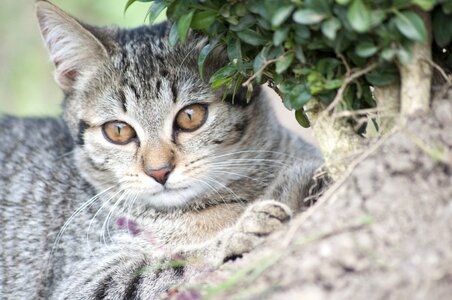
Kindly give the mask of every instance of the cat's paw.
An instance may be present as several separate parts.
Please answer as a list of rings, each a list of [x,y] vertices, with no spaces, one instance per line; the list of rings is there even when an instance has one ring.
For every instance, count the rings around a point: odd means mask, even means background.
[[[257,246],[264,241],[265,237],[274,232],[282,228],[291,218],[292,213],[289,207],[279,202],[272,200],[265,200],[254,203],[247,209],[239,220],[225,244],[224,247],[224,262],[235,259],[252,250]]]

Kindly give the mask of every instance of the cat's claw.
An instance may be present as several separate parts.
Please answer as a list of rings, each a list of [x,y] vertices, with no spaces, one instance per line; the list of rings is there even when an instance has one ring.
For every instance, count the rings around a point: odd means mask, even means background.
[[[282,228],[291,218],[292,213],[289,207],[282,203],[272,200],[265,200],[254,203],[247,209],[239,220],[225,244],[224,253],[224,262],[235,259],[252,250],[261,243],[263,242],[265,237],[274,232]]]

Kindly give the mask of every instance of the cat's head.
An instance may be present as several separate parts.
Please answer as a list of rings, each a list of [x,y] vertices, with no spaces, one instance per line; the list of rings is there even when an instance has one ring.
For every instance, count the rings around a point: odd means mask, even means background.
[[[204,80],[199,76],[197,66],[198,53],[207,40],[191,32],[187,42],[171,47],[168,41],[169,24],[165,23],[151,27],[144,27],[128,30],[116,28],[100,28],[82,24],[53,5],[45,1],[38,1],[37,14],[42,34],[55,67],[55,79],[65,93],[64,116],[74,139],[76,159],[83,174],[99,191],[111,188],[138,197],[138,201],[157,208],[166,208],[184,205],[201,194],[223,187],[235,177],[216,171],[215,165],[227,159],[230,153],[243,151],[260,145],[253,145],[251,136],[256,136],[266,120],[257,120],[266,117],[256,111],[265,105],[247,104],[244,95],[237,95],[235,100],[242,103],[232,105],[228,99],[222,102],[223,90],[211,90],[208,80],[209,76],[226,61],[220,52],[212,55],[206,65],[206,75]]]

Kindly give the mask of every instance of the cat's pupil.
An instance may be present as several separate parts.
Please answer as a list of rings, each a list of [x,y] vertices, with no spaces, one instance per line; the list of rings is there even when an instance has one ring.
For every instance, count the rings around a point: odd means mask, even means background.
[[[189,109],[187,109],[186,113],[190,121],[192,121],[193,110]]]

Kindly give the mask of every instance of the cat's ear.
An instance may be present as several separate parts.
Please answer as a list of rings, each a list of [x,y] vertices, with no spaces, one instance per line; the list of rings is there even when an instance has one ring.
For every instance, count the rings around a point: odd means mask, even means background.
[[[94,36],[86,27],[54,5],[46,1],[36,1],[36,12],[42,36],[50,54],[50,57],[55,66],[55,78],[60,87],[65,91],[73,89],[76,80],[82,73],[91,69],[108,58],[108,51],[99,39]]]

